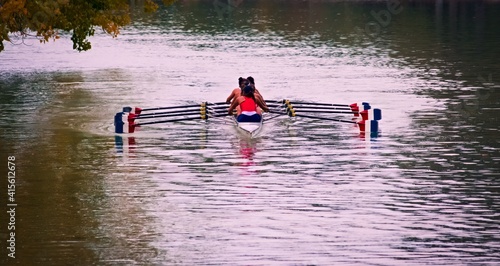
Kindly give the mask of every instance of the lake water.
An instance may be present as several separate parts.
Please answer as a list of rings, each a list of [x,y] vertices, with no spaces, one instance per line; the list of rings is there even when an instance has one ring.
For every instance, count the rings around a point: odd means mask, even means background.
[[[4,167],[0,200],[4,215],[7,210],[7,156],[15,156],[16,176],[15,260],[8,257],[9,217],[1,215],[1,265],[427,265],[493,265],[500,260],[500,155],[499,151],[500,69],[500,4],[496,1],[417,1],[393,6],[381,1],[182,1],[151,16],[135,10],[133,23],[115,39],[100,33],[91,39],[93,50],[81,53],[73,51],[71,41],[65,37],[45,45],[26,39],[26,45],[7,44],[0,56],[0,152]],[[301,118],[278,117],[266,124],[258,137],[250,139],[240,134],[229,120],[192,121],[144,126],[135,134],[115,135],[112,117],[125,106],[153,107],[224,101],[241,76],[254,76],[265,99],[286,99],[345,104],[366,101],[383,112],[378,138],[361,136],[356,126],[347,123]]]

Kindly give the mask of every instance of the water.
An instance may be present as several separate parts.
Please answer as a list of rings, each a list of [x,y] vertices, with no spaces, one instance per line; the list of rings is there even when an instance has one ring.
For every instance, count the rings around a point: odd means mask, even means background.
[[[230,8],[215,8],[212,1],[181,2],[152,16],[134,12],[134,23],[116,39],[101,35],[92,38],[93,49],[84,53],[73,52],[67,38],[46,45],[8,45],[0,55],[1,160],[16,156],[16,260],[6,257],[7,219],[2,217],[2,265],[136,265],[424,265],[495,264],[500,258],[499,197],[498,90],[499,4],[485,1],[416,1],[402,5],[402,11],[391,16],[375,35],[365,29],[378,23],[374,15],[389,10],[384,2],[242,1]],[[124,106],[149,107],[223,101],[237,84],[237,77],[253,75],[265,99],[289,99],[336,103],[368,102],[384,111],[379,138],[362,137],[353,124],[285,117],[271,120],[256,139],[241,135],[229,121],[194,121],[146,126],[132,135],[115,136],[111,118]],[[7,202],[5,190],[1,193],[3,207]]]

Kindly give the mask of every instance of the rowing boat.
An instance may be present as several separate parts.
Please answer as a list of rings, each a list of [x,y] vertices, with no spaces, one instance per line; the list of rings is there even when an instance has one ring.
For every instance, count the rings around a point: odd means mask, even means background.
[[[250,137],[254,137],[261,131],[263,123],[263,119],[262,118],[260,122],[238,122],[235,116],[233,116],[233,120],[238,129],[246,135]]]
[[[368,132],[378,136],[378,121],[381,120],[381,110],[376,108],[372,110],[369,103],[364,102],[359,105],[355,103],[349,105],[345,104],[336,104],[305,102],[297,101],[284,100],[280,101],[269,101],[268,103],[271,108],[268,112],[264,113],[260,122],[238,122],[234,115],[231,119],[240,131],[251,138],[256,136],[262,130],[263,120],[267,113],[275,115],[264,119],[268,121],[278,116],[283,115],[291,117],[299,117],[349,123],[358,125],[361,134]],[[123,107],[123,111],[116,113],[114,118],[115,132],[119,134],[126,133],[133,133],[136,127],[154,124],[176,122],[201,119],[207,121],[221,121],[223,117],[228,116],[228,104],[224,102],[215,103],[203,102],[200,104],[193,104],[181,106],[171,106],[147,108],[139,108]],[[324,115],[315,115],[316,113],[333,114],[354,114],[354,120],[341,119]],[[159,118],[169,118],[155,121],[150,120]],[[362,107],[363,111],[359,111]]]

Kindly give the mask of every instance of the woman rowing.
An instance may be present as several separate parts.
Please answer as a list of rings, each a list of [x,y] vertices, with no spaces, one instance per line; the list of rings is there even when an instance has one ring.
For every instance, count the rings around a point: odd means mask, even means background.
[[[235,109],[239,106],[240,108],[237,109],[237,122],[260,122],[262,118],[262,113],[258,107],[265,111],[269,111],[268,108],[257,101],[253,92],[253,88],[250,86],[246,86],[241,90],[241,95],[233,100],[228,110],[229,114],[232,114],[234,109]]]
[[[252,76],[248,76],[247,79],[250,85],[254,90],[254,94],[257,101],[262,102],[260,103],[267,107],[267,105],[264,100],[263,97],[260,92],[256,89],[255,85],[255,81],[253,77]]]
[[[239,87],[234,89],[233,90],[226,100],[226,103],[230,103],[235,99],[241,96],[241,91],[242,91],[244,87],[249,85],[252,87],[255,99],[257,103],[259,103],[267,108],[267,106],[262,96],[259,91],[255,88],[255,82],[253,77],[249,76],[247,79],[240,77],[238,80]]]
[[[231,103],[232,100],[240,96],[241,94],[241,92],[244,87],[249,85],[249,81],[247,79],[240,77],[239,77],[238,81],[239,87],[232,90],[231,94],[230,94],[226,100],[226,103]]]

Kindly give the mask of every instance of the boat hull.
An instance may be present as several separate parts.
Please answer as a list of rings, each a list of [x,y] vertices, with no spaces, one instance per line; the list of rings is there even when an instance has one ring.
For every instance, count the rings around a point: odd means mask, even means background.
[[[238,122],[236,119],[236,117],[233,117],[233,119],[239,131],[250,137],[254,137],[261,131],[263,123],[263,119],[259,122]]]

